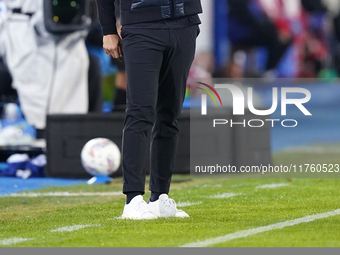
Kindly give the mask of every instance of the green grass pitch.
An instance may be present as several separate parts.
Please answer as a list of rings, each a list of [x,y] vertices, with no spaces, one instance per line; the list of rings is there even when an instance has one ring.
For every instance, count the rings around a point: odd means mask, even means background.
[[[181,207],[192,217],[185,219],[159,219],[151,221],[140,221],[122,220],[115,218],[121,215],[125,200],[124,196],[109,196],[39,197],[0,197],[0,246],[31,247],[158,247],[172,247],[222,236],[240,231],[253,229],[273,224],[340,209],[340,179],[194,179],[189,176],[175,176],[170,196],[178,202],[191,202],[191,206]],[[340,247],[340,214],[330,217],[238,238],[225,242],[216,243],[211,246],[224,247]],[[274,155],[275,165],[287,162],[296,164],[313,163],[340,163],[338,155],[331,152],[322,154],[317,150],[305,152],[282,152]],[[121,191],[122,179],[116,179],[111,185],[80,185],[68,187],[47,188],[31,192],[37,193],[56,192],[104,192]],[[52,230],[76,225],[86,225],[87,227],[72,231],[57,232]],[[4,244],[5,240],[10,240],[14,238],[27,238],[25,242]],[[239,195],[225,198],[210,198],[214,196],[228,193]],[[265,184],[285,184],[275,188],[259,188]]]

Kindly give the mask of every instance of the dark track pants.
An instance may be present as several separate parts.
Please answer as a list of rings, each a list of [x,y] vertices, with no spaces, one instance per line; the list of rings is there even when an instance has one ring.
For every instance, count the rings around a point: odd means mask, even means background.
[[[144,192],[145,186],[145,165],[150,148],[149,143],[151,138],[150,185],[150,190],[154,192],[168,193],[175,162],[179,131],[177,122],[180,115],[185,95],[187,78],[195,54],[196,38],[200,29],[196,25],[183,28],[171,29],[140,29],[123,27],[122,32],[124,57],[127,76],[127,108],[123,134],[122,162],[124,181],[123,193],[133,192]]]

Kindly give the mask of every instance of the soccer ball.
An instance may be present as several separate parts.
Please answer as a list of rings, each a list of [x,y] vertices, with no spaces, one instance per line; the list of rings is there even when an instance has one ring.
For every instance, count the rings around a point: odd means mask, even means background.
[[[85,170],[90,174],[94,176],[107,176],[112,174],[117,171],[120,165],[121,158],[121,154],[119,149],[117,145],[109,139],[103,138],[96,138],[87,142],[83,148],[81,154],[81,158],[82,164]]]

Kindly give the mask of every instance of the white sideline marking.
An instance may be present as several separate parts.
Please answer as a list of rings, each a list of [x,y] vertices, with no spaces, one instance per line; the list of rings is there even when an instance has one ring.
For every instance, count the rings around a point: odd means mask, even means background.
[[[219,194],[208,197],[210,198],[230,198],[232,197],[242,195],[239,193],[222,193],[224,194]]]
[[[215,185],[209,184],[199,184],[191,187],[200,188],[221,188],[222,186],[222,184],[213,184]]]
[[[80,225],[68,226],[52,230],[50,231],[53,232],[70,232],[78,230],[83,228],[92,227],[98,227],[101,225],[97,224],[93,224],[91,225]]]
[[[35,193],[31,192],[33,193],[17,193],[9,194],[2,197],[75,197],[98,196],[116,196],[125,195],[121,192],[105,192],[99,193],[101,192],[87,193],[80,192],[80,193],[61,192],[57,192],[39,193]]]
[[[302,223],[306,223],[325,218],[333,216],[340,215],[340,209],[333,211],[319,214],[311,215],[296,219],[278,223],[262,227],[250,229],[248,230],[240,231],[222,236],[215,238],[208,239],[203,241],[188,243],[180,247],[204,247],[220,243],[223,243],[235,239],[247,237],[253,235],[278,229],[282,229],[286,227],[297,225]]]
[[[288,186],[291,184],[287,183],[275,183],[271,184],[266,184],[258,186],[255,188],[262,189],[272,189],[280,187]]]
[[[201,201],[197,202],[178,202],[177,205],[179,207],[186,207],[199,204],[203,204],[202,203]]]
[[[11,245],[27,241],[32,240],[34,239],[32,238],[9,238],[11,239],[6,239],[0,240],[0,246]]]

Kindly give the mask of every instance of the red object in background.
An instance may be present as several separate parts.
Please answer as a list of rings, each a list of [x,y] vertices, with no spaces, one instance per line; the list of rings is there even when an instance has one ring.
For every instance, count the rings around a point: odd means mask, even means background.
[[[279,32],[280,35],[286,38],[291,38],[292,36],[292,30],[290,21],[287,17],[285,10],[285,6],[284,5],[283,0],[277,0],[278,10],[280,15],[278,17],[274,17],[274,23]]]
[[[303,26],[303,30],[296,43],[297,43],[299,51],[299,73],[298,78],[316,78],[318,75],[319,69],[322,69],[325,62],[330,56],[330,50],[327,39],[327,35],[325,31],[321,31],[313,32],[309,25],[310,23],[311,15],[304,11],[302,11],[301,20],[301,25]],[[321,30],[323,26],[320,26]]]
[[[328,34],[323,30],[324,26],[320,23],[319,29],[315,32],[310,25],[311,23],[312,16],[304,11],[301,5],[294,7],[299,9],[290,8],[289,2],[284,0],[255,0],[258,1],[268,16],[273,22],[283,40],[287,40],[292,39],[296,54],[294,61],[296,61],[299,68],[297,72],[299,78],[312,78],[317,77],[319,72],[324,68],[326,61],[330,55],[330,50],[328,44]],[[321,18],[319,22],[324,22]]]
[[[266,14],[272,21],[279,33],[281,35],[285,38],[291,38],[293,34],[292,32],[291,21],[287,12],[287,8],[285,8],[285,4],[283,0],[273,0],[269,1],[263,0],[256,0],[261,7]]]

